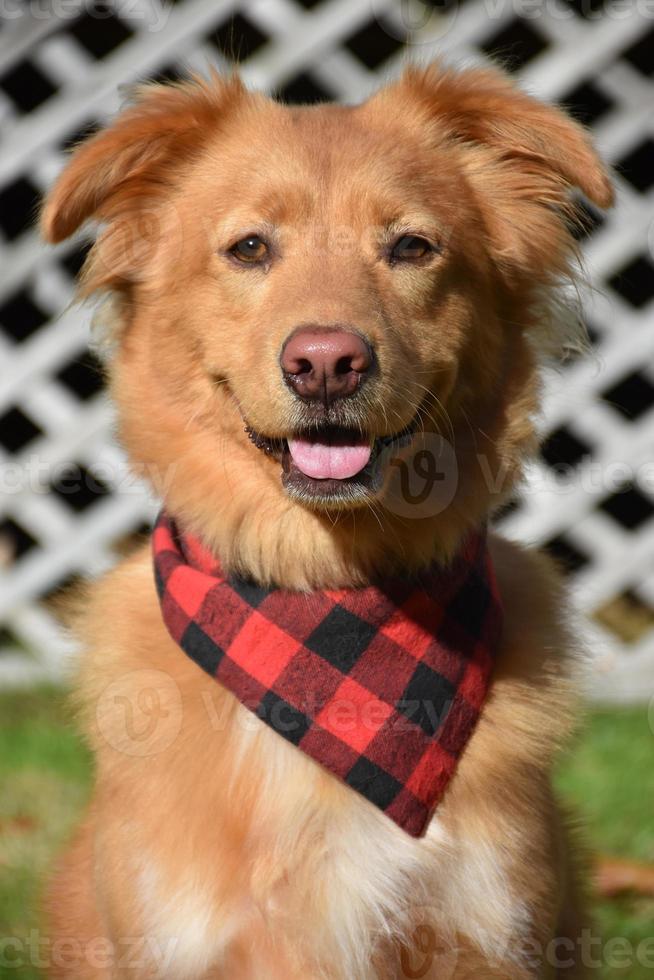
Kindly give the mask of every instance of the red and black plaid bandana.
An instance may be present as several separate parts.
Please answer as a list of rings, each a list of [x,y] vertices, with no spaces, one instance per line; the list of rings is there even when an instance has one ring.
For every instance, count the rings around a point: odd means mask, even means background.
[[[194,537],[180,533],[171,519],[161,514],[153,534],[155,570],[163,617],[170,634],[186,654],[277,732],[377,806],[409,834],[420,837],[441,798],[478,719],[487,690],[502,625],[501,605],[484,534],[472,536],[456,560],[448,568],[437,567],[415,579],[398,578],[360,589],[327,590],[308,593],[261,587],[249,581],[225,576],[217,562]]]

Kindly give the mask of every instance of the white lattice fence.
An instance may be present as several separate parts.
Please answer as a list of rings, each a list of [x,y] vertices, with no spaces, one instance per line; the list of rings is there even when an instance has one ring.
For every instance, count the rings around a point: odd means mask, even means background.
[[[31,225],[36,202],[63,164],[65,147],[119,108],[119,85],[148,77],[172,77],[190,67],[204,71],[208,62],[224,67],[236,52],[246,81],[298,102],[326,98],[361,99],[408,58],[428,59],[438,54],[471,61],[499,53],[534,93],[565,103],[592,127],[602,151],[618,168],[619,206],[606,220],[590,212],[591,228],[584,245],[588,269],[600,291],[587,299],[595,357],[572,363],[551,381],[543,452],[523,499],[502,519],[507,534],[546,545],[566,562],[583,609],[594,618],[600,639],[594,689],[603,696],[641,696],[654,691],[654,369],[654,269],[652,265],[654,182],[654,3],[565,0],[430,0],[181,0],[167,7],[154,0],[133,0],[93,5],[72,0],[3,0],[0,39],[0,118],[4,135],[0,160],[0,462],[2,469],[0,508],[0,588],[0,680],[60,676],[67,646],[49,611],[48,598],[76,575],[100,572],[116,559],[116,542],[148,523],[155,505],[127,469],[111,437],[111,419],[95,357],[86,352],[89,315],[68,306],[86,243],[45,251]]]

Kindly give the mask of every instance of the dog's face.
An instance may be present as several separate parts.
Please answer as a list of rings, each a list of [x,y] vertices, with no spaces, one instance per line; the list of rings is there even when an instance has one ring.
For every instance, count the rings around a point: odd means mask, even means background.
[[[480,429],[498,446],[510,425],[511,402],[520,400],[531,362],[526,338],[542,293],[566,272],[573,244],[565,223],[568,189],[579,185],[597,204],[609,204],[609,184],[582,131],[560,114],[517,94],[498,74],[441,74],[435,70],[412,74],[360,107],[288,108],[223,81],[149,90],[114,126],[82,146],[46,204],[43,227],[51,241],[68,236],[86,217],[95,216],[108,225],[86,270],[87,291],[109,288],[122,297],[122,325],[116,383],[128,443],[140,459],[156,444],[159,463],[169,451],[171,464],[187,451],[203,457],[205,487],[232,479],[234,493],[245,493],[255,471],[300,504],[315,509],[358,507],[384,495],[390,449],[400,452],[413,433],[427,429],[453,437]]]
[[[461,176],[447,160],[434,168],[428,142],[363,110],[293,110],[258,102],[230,121],[226,132],[207,142],[171,201],[171,232],[162,266],[166,284],[161,296],[152,297],[162,329],[171,330],[171,342],[193,348],[198,387],[183,410],[189,417],[200,408],[206,425],[214,431],[217,447],[227,417],[237,417],[239,442],[247,438],[274,462],[285,492],[313,506],[357,505],[382,491],[387,445],[428,420],[450,395],[465,338],[475,330],[475,312],[488,281],[487,259],[477,243],[478,213],[467,197]]]

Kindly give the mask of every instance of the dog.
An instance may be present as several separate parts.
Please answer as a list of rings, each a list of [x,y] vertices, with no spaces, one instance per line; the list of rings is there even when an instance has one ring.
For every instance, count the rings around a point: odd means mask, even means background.
[[[611,180],[583,128],[558,109],[521,93],[499,68],[412,67],[361,105],[287,106],[245,88],[236,75],[143,86],[111,125],[79,145],[45,202],[40,223],[47,241],[60,243],[91,218],[102,227],[81,276],[80,294],[111,297],[110,379],[122,444],[165,501],[152,549],[149,542],[88,590],[75,624],[83,648],[77,684],[82,723],[95,752],[97,774],[88,813],[47,892],[52,978],[216,980],[581,977],[579,937],[586,920],[577,857],[550,781],[557,750],[575,723],[579,642],[569,626],[564,591],[546,559],[487,530],[491,515],[509,499],[536,444],[541,354],[568,347],[577,329],[565,312],[577,265],[574,231],[577,191],[601,209],[612,204]],[[431,728],[410,717],[395,742],[380,720],[370,722],[397,766],[408,752],[407,773],[385,783],[356,711],[369,700],[395,719],[392,689],[401,661],[439,681],[425,657],[435,657],[450,696]],[[259,710],[274,689],[290,638],[301,628],[291,688],[342,678],[350,694],[351,724],[327,733],[319,704],[301,731],[284,732]],[[324,624],[335,611],[358,624],[345,638]],[[349,649],[364,629],[368,646],[362,667]],[[444,746],[442,731],[454,700],[461,710]],[[327,632],[328,659],[306,648]],[[440,615],[450,624],[447,644],[432,623]],[[432,603],[426,613],[405,612],[413,601]]]

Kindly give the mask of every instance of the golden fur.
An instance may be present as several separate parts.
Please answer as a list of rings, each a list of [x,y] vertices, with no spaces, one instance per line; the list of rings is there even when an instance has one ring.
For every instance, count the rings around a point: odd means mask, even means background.
[[[171,514],[205,538],[226,566],[265,582],[301,589],[360,585],[375,573],[441,560],[511,492],[533,443],[538,397],[536,352],[546,333],[556,334],[560,290],[574,266],[571,190],[578,187],[600,207],[611,204],[611,185],[584,131],[561,113],[516,91],[500,72],[436,67],[411,71],[361,106],[284,107],[228,78],[144,88],[111,127],[80,146],[45,204],[41,225],[48,240],[60,241],[91,217],[105,226],[84,270],[82,292],[110,291],[118,310],[110,375],[123,441],[136,465],[145,466]],[[78,687],[84,723],[97,757],[96,789],[89,814],[52,885],[49,902],[52,935],[79,941],[71,961],[52,965],[52,978],[168,978],[196,980],[456,978],[557,977],[556,961],[540,953],[554,937],[577,939],[582,922],[563,824],[549,783],[553,756],[571,726],[575,659],[558,585],[543,559],[497,538],[492,542],[507,619],[501,656],[481,720],[425,839],[415,840],[255,719],[175,648],[161,621],[147,547],[92,588],[78,625],[84,648]],[[444,511],[410,521],[379,505],[325,510],[300,505],[282,490],[278,462],[261,454],[243,433],[243,418],[270,437],[283,437],[297,424],[296,407],[281,379],[277,358],[285,336],[303,323],[354,325],[377,349],[381,373],[365,404],[365,424],[376,436],[400,431],[414,416],[451,440],[458,468],[457,493]],[[379,257],[379,241],[405,227],[439,239],[443,250],[430,266],[391,269]],[[224,258],[226,246],[255,227],[268,229],[281,256],[267,270],[237,269]],[[156,726],[143,754],[122,709],[137,710],[144,691],[157,707]],[[100,940],[113,942],[114,959],[96,955]],[[581,977],[577,962],[559,975]]]

